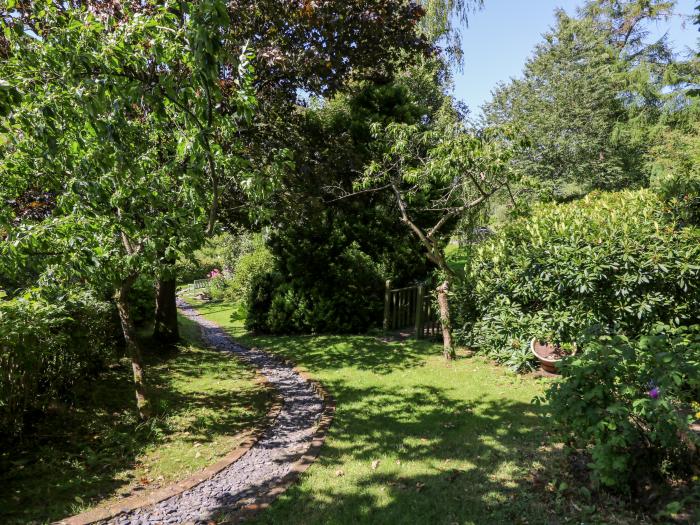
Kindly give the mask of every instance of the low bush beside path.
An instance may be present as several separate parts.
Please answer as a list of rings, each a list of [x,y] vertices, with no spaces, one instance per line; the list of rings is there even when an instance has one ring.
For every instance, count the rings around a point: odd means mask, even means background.
[[[55,406],[29,440],[7,448],[0,455],[0,483],[7,489],[0,491],[0,522],[7,524],[47,523],[129,495],[140,494],[184,478],[213,463],[239,445],[239,435],[265,416],[272,402],[271,392],[258,380],[254,371],[230,356],[208,349],[201,343],[198,326],[185,318],[180,318],[181,328],[186,342],[170,353],[161,356],[151,347],[146,355],[157,415],[147,423],[138,424],[133,408],[133,391],[126,368],[130,366],[127,360],[117,362],[83,393],[79,407]]]

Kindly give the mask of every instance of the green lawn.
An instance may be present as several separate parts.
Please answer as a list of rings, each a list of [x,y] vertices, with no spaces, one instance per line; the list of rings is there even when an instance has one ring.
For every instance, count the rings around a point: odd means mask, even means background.
[[[0,456],[0,524],[46,523],[87,509],[100,502],[163,485],[185,477],[212,463],[240,444],[236,434],[248,429],[264,416],[271,404],[270,392],[256,381],[256,375],[231,356],[204,348],[200,341],[199,328],[186,318],[181,318],[182,335],[187,342],[168,355],[160,356],[146,348],[147,378],[158,416],[146,424],[139,424],[136,418],[129,360],[124,359],[116,363],[84,392],[78,409],[59,407],[44,420],[30,439],[11,450],[4,450]]]
[[[463,357],[449,364],[441,356],[440,345],[412,341],[385,343],[372,336],[298,336],[294,337],[252,336],[243,330],[241,311],[223,302],[200,305],[200,312],[223,326],[246,345],[262,347],[295,361],[330,390],[337,401],[337,413],[319,460],[303,476],[301,482],[290,489],[256,520],[260,523],[293,524],[409,523],[428,524],[578,523],[605,522],[584,496],[567,489],[558,474],[564,459],[559,447],[545,447],[547,423],[531,400],[543,391],[543,380],[514,375],[478,357]],[[617,514],[615,523],[638,523],[638,518]]]
[[[451,269],[459,274],[464,270],[468,257],[468,252],[465,248],[460,248],[457,244],[452,243],[447,245],[444,251],[447,259],[447,262]]]

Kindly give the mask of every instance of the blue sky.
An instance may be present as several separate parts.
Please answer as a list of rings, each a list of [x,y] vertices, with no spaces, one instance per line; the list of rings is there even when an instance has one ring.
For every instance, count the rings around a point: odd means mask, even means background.
[[[510,78],[520,76],[523,66],[542,36],[554,23],[554,8],[561,7],[572,15],[583,0],[486,0],[484,10],[471,15],[469,27],[463,31],[462,38],[465,59],[463,72],[455,74],[455,96],[466,103],[474,114],[478,114],[480,105],[490,98],[490,93],[499,81],[506,81]],[[698,27],[687,21],[684,28],[681,18],[677,16],[670,21],[656,24],[649,28],[652,34],[660,36],[667,31],[676,51],[682,51],[687,47],[696,47],[698,35]],[[688,15],[693,13],[696,0],[678,0],[676,12],[680,14]]]

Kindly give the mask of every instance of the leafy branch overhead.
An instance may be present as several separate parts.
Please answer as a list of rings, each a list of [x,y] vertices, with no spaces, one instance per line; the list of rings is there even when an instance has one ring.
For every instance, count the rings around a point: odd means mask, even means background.
[[[10,138],[6,146],[7,160],[0,170],[18,185],[2,188],[9,193],[29,183],[60,190],[59,215],[103,220],[123,238],[127,254],[139,248],[153,253],[169,242],[164,230],[199,229],[204,221],[210,230],[216,215],[218,188],[223,177],[246,175],[235,154],[235,130],[251,116],[256,103],[252,94],[251,53],[244,47],[239,56],[229,60],[217,38],[211,38],[229,21],[219,2],[184,5],[180,14],[164,6],[145,16],[135,12],[126,21],[97,16],[81,10],[62,11],[54,8],[36,14],[33,27],[52,27],[36,40],[29,31],[16,34],[12,41],[12,57],[3,67],[3,75],[21,99],[3,122],[3,135]],[[31,167],[35,171],[31,181],[18,176]],[[196,216],[186,216],[185,204]]]
[[[53,4],[23,10],[19,17],[5,11],[0,18],[9,56],[0,66],[0,75],[6,87],[0,128],[3,159],[0,176],[10,183],[0,188],[0,199],[5,202],[37,187],[57,194],[56,207],[51,218],[39,223],[6,224],[8,242],[1,244],[3,265],[17,266],[35,251],[52,246],[50,272],[61,280],[82,277],[112,285],[119,310],[125,339],[132,353],[137,396],[142,415],[147,415],[142,367],[126,297],[139,274],[154,275],[163,259],[194,250],[215,226],[222,184],[231,180],[241,182],[249,173],[239,153],[237,130],[251,119],[256,106],[253,90],[252,54],[244,44],[234,56],[224,44],[230,21],[223,1],[213,1],[149,4],[132,11],[129,5],[122,6],[118,17],[108,11]]]
[[[480,133],[468,132],[461,123],[450,122],[432,129],[425,129],[419,124],[391,123],[387,125],[373,124],[372,131],[382,153],[377,161],[371,162],[356,185],[356,191],[388,189],[393,193],[401,221],[408,226],[423,245],[430,260],[447,273],[452,273],[445,260],[442,250],[458,219],[484,210],[489,199],[500,191],[509,192],[513,176],[509,168],[509,162],[516,144],[501,130],[486,130]]]

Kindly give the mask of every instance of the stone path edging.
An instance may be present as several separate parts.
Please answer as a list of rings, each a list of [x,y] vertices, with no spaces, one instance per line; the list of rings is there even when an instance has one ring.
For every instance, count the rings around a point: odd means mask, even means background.
[[[335,403],[323,386],[291,363],[257,348],[248,349],[237,344],[217,324],[205,319],[186,303],[179,301],[182,313],[199,324],[205,344],[221,350],[238,354],[242,360],[254,366],[265,378],[265,382],[277,390],[283,402],[275,402],[262,423],[245,434],[245,442],[217,463],[184,480],[149,494],[138,495],[56,522],[62,525],[115,524],[188,524],[207,523],[214,516],[226,515],[226,523],[239,523],[269,506],[275,498],[288,489],[319,455],[335,411]]]
[[[225,523],[242,523],[254,515],[270,506],[272,502],[298,480],[300,475],[307,470],[318,457],[327,436],[327,432],[332,422],[336,407],[335,401],[325,389],[321,383],[312,378],[305,372],[299,369],[289,360],[283,360],[292,367],[294,371],[312,385],[317,392],[324,400],[324,410],[311,443],[305,454],[293,465],[289,473],[278,485],[259,497],[256,503],[244,506],[229,514],[229,520]]]
[[[119,515],[162,502],[191,488],[212,477],[238,460],[253,447],[278,416],[284,403],[280,400],[276,399],[265,417],[253,428],[238,434],[243,440],[237,448],[227,454],[219,461],[201,470],[185,479],[143,495],[137,494],[116,502],[95,508],[80,514],[55,522],[55,525],[87,525],[111,519]]]

